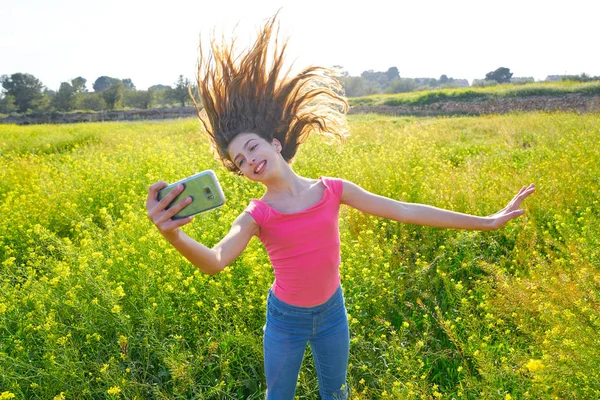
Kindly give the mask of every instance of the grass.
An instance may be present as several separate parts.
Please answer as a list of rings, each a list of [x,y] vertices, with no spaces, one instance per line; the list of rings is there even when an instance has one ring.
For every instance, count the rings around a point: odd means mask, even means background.
[[[530,113],[474,117],[444,118],[389,117],[369,115],[350,116],[352,135],[343,149],[327,146],[317,137],[309,138],[293,167],[304,176],[339,176],[379,194],[485,216],[501,209],[524,184],[535,182],[539,191],[525,202],[526,214],[503,229],[488,233],[425,228],[379,219],[343,207],[340,216],[342,251],[341,271],[351,328],[351,351],[348,381],[355,399],[520,398],[596,398],[600,396],[600,341],[599,198],[600,155],[597,145],[599,114]],[[255,238],[232,266],[214,277],[203,275],[173,250],[146,218],[144,204],[147,187],[158,179],[172,181],[205,169],[214,168],[224,188],[228,204],[196,218],[185,231],[209,247],[217,243],[251,198],[261,196],[261,187],[228,173],[213,160],[196,120],[102,123],[72,125],[0,126],[0,213],[5,217],[0,232],[0,398],[136,398],[263,399],[265,387],[262,366],[262,331],[266,292],[273,278],[266,252]],[[317,379],[309,352],[299,375],[298,399],[318,399]]]

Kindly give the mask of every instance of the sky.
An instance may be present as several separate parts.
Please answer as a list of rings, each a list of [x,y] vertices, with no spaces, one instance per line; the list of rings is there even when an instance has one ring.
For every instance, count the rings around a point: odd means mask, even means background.
[[[458,79],[483,79],[486,73],[501,67],[509,67],[514,77],[531,77],[541,81],[549,75],[580,74],[600,75],[600,56],[597,26],[600,4],[598,0],[543,1],[533,0],[474,1],[468,0],[401,0],[383,1],[379,0],[338,2],[323,0],[219,0],[215,1],[197,0],[101,0],[0,0],[0,75],[20,72],[32,74],[50,89],[57,90],[62,83],[82,75],[87,81],[87,87],[91,92],[93,83],[100,75],[132,80],[137,89],[144,90],[155,84],[173,85],[180,75],[194,80],[200,37],[205,44],[213,32],[228,39],[237,35],[240,50],[249,45],[261,25],[279,10],[280,36],[289,39],[287,61],[296,68],[312,65],[332,66],[340,65],[354,77],[366,70],[385,71],[394,65],[405,78],[429,77],[438,78],[443,74]]]

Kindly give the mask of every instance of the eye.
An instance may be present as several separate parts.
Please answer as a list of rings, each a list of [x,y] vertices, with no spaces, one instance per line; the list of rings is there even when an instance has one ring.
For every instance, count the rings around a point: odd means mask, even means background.
[[[244,160],[245,159],[241,159],[238,163],[238,168],[241,168],[242,164],[243,166]]]
[[[256,145],[251,146],[250,151],[253,151],[258,145],[259,144],[254,144]]]

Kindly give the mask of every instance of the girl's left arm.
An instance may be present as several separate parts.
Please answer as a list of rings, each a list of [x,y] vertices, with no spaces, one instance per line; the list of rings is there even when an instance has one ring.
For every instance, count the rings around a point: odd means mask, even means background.
[[[512,219],[523,215],[524,211],[519,208],[523,200],[535,191],[535,185],[523,186],[516,196],[512,199],[506,207],[494,214],[484,217],[477,216],[446,210],[423,204],[409,203],[398,201],[371,193],[351,182],[344,180],[341,202],[356,209],[373,215],[398,221],[403,223],[445,228],[477,230],[494,230],[502,227]]]

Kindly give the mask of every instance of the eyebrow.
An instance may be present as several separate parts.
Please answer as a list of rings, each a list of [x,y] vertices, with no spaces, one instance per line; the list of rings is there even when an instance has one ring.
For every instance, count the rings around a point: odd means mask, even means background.
[[[251,142],[253,140],[257,140],[254,138],[249,139],[245,144],[244,143],[243,149],[246,149],[250,141]],[[233,161],[235,164],[237,159],[241,154],[239,153],[234,157]]]

